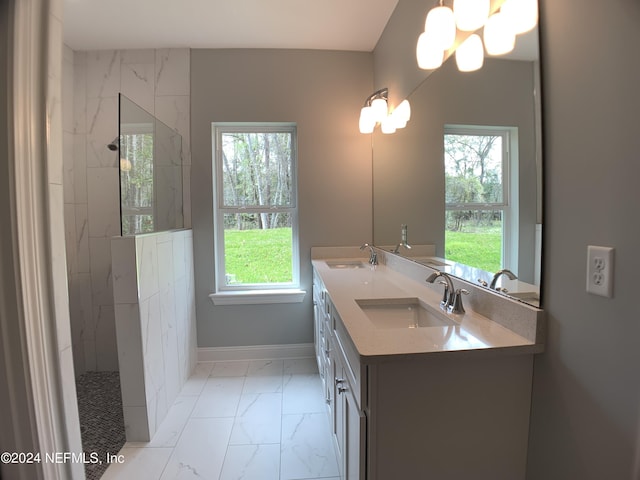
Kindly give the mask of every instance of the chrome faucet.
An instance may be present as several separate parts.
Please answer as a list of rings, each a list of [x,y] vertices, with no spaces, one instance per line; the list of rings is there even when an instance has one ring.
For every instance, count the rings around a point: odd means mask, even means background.
[[[462,302],[462,294],[467,295],[470,293],[465,289],[455,289],[451,278],[446,272],[436,271],[431,274],[425,281],[429,283],[434,283],[436,279],[440,278],[439,284],[443,284],[445,286],[443,297],[440,303],[440,308],[450,313],[464,313],[465,311]]]
[[[372,265],[377,265],[378,263],[377,257],[377,253],[374,249],[372,245],[369,245],[367,242],[360,247],[360,250],[365,250],[363,249],[369,248],[370,252],[370,255],[368,263]]]
[[[410,250],[412,247],[408,243],[407,225],[402,223],[401,228],[401,239],[400,244],[399,242],[391,252],[396,254],[399,253],[399,250],[401,246],[405,248]]]
[[[506,275],[510,280],[514,280],[518,278],[517,277],[514,273],[507,269],[502,269],[495,273],[490,283],[489,288],[491,289],[498,290],[496,287],[497,281],[502,274]]]

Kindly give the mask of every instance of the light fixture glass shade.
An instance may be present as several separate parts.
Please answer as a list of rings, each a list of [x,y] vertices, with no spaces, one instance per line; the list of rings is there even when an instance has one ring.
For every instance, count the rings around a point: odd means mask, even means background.
[[[400,129],[405,128],[410,118],[411,112],[410,106],[408,100],[405,99],[394,109],[391,115],[394,124],[396,129]]]
[[[419,68],[426,70],[431,70],[439,68],[442,65],[444,57],[444,52],[439,41],[429,32],[424,31],[419,37],[416,49],[416,57]]]
[[[484,51],[482,41],[477,34],[472,34],[455,50],[456,61],[459,71],[464,72],[469,72],[477,70],[482,67],[484,59]]]
[[[392,115],[388,115],[382,120],[381,125],[381,130],[383,134],[390,134],[395,133],[396,130],[396,126],[392,117]]]
[[[425,23],[425,32],[429,32],[429,35],[432,35],[437,43],[439,43],[443,51],[448,50],[453,46],[456,36],[456,25],[453,10],[446,6],[437,6],[432,8],[427,15]]]
[[[409,102],[405,99],[395,108],[394,112],[399,118],[406,122],[410,121],[411,113],[411,108]]]
[[[520,34],[525,33],[533,29],[538,24],[538,5],[537,0],[506,0],[502,6],[500,11],[507,17],[509,18],[509,23],[515,34]]]
[[[131,161],[126,158],[121,157],[120,160],[120,170],[124,172],[128,172],[132,169],[132,165]]]
[[[453,10],[455,17],[457,28],[462,31],[474,31],[482,27],[487,20],[490,12],[490,0],[454,0],[453,5]]]
[[[507,16],[500,12],[492,15],[487,21],[484,28],[484,43],[487,53],[491,55],[502,55],[511,52],[515,46],[515,34],[512,29],[511,25]]]
[[[372,110],[370,106],[366,106],[361,109],[361,112],[359,122],[359,129],[361,133],[365,134],[372,133],[375,127],[376,122],[374,118],[373,119],[373,114]]]
[[[382,98],[375,98],[371,103],[371,109],[372,117],[375,122],[382,122],[385,117],[386,119],[387,113],[387,109],[388,109],[386,100]]]

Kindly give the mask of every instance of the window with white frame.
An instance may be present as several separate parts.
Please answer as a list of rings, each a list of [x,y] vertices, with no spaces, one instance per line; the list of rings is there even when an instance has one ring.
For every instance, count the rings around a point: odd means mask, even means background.
[[[445,254],[448,259],[492,272],[511,267],[514,241],[513,235],[517,235],[517,211],[514,207],[514,193],[512,185],[517,188],[517,182],[512,182],[512,176],[517,173],[517,168],[511,166],[510,155],[512,144],[517,145],[517,129],[510,127],[495,127],[446,125],[444,135],[445,199]]]
[[[215,179],[214,213],[215,219],[216,280],[217,292],[249,291],[299,288],[299,273],[296,156],[296,124],[270,123],[251,124],[243,123],[213,124]]]

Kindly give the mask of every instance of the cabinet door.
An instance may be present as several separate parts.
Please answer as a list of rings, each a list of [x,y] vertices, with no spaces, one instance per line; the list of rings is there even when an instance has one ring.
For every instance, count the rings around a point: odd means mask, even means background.
[[[335,399],[334,430],[338,449],[341,478],[345,480],[365,480],[365,463],[364,446],[366,427],[366,416],[360,412],[354,398],[351,386],[345,377],[346,373],[345,369],[340,365],[340,376],[337,376]],[[338,359],[337,363],[341,363]]]
[[[323,376],[322,359],[323,351],[322,338],[323,340],[324,317],[323,313],[324,309],[324,305],[319,302],[317,298],[314,298],[314,346],[320,375]]]
[[[348,386],[346,391],[342,391],[343,419],[343,433],[344,437],[342,454],[343,456],[344,480],[365,480],[365,466],[364,443],[366,436],[366,417],[358,408],[351,390]]]
[[[332,430],[337,451],[339,465],[342,465],[344,461],[344,395],[341,393],[346,386],[343,374],[343,367],[341,359],[338,355],[334,355],[337,351],[332,344],[331,353],[331,360],[333,372],[332,381],[333,379],[333,391]]]

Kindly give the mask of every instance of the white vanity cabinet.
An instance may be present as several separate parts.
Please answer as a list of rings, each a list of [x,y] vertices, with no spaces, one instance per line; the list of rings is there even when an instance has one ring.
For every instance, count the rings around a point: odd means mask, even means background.
[[[470,356],[463,354],[436,354],[411,357],[393,356],[381,359],[359,359],[336,310],[331,313],[333,325],[330,354],[333,363],[334,387],[334,401],[333,422],[342,478],[348,480],[428,479],[443,480],[524,480],[525,474],[533,359],[533,355],[503,355]]]
[[[428,333],[377,330],[358,312],[354,298],[370,298],[373,285],[387,295],[395,284],[384,282],[379,268],[373,283],[370,272],[342,272],[343,278],[356,279],[350,282],[337,281],[337,274],[328,274],[326,281],[314,270],[316,353],[323,378],[341,476],[341,480],[433,479],[438,480],[525,480],[531,390],[534,354],[540,350],[536,343],[527,341],[486,320],[474,330],[471,323],[464,327],[457,325],[436,327]],[[390,350],[401,350],[409,339],[424,338],[424,350],[407,353],[386,353]],[[474,334],[499,339],[500,346],[490,346],[472,338]],[[349,297],[342,286],[348,284],[354,289],[363,286],[359,297]],[[440,344],[453,346],[449,351]],[[372,343],[384,354],[371,348]],[[350,329],[358,335],[351,338]],[[465,342],[465,348],[459,348],[460,342]]]
[[[361,398],[362,388],[360,366],[353,346],[351,345],[343,325],[319,276],[314,272],[313,290],[314,294],[314,317],[315,351],[329,413],[333,437],[342,480],[365,480],[365,446],[366,418],[361,408]]]

